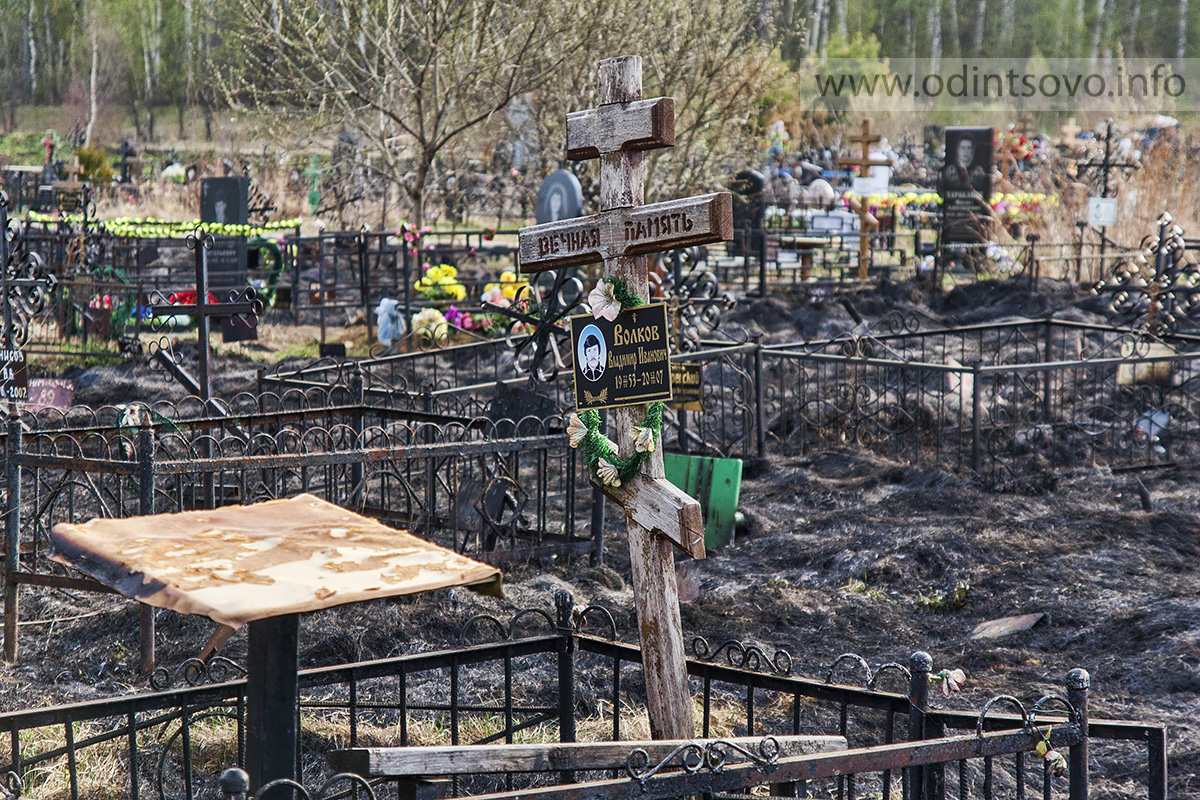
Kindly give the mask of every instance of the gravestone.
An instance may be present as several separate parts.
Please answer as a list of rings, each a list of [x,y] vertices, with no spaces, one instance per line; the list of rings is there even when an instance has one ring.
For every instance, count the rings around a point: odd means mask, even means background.
[[[583,204],[582,188],[578,179],[570,170],[560,169],[551,173],[543,182],[539,190],[536,203],[536,219],[539,224],[575,218],[582,214]]]
[[[990,231],[993,157],[993,129],[984,127],[947,127],[945,133],[945,161],[939,176],[939,192],[943,198],[941,244],[980,244],[988,240]]]
[[[734,257],[743,257],[748,250],[750,255],[757,255],[765,219],[766,201],[764,192],[766,181],[762,173],[753,169],[747,169],[738,173],[729,184],[733,199],[733,216],[734,240],[728,245],[730,255]]]
[[[232,225],[244,225],[249,223],[249,177],[226,177],[222,178],[204,178],[201,182],[201,222]],[[224,301],[229,291],[243,289],[248,283],[247,265],[248,259],[246,236],[214,235],[214,245],[208,256],[208,274],[210,288],[220,301]]]

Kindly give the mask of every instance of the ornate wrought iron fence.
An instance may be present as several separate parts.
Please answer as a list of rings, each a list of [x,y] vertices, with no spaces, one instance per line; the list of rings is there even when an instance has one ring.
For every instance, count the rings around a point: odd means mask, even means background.
[[[788,796],[911,798],[1086,795],[1090,774],[1104,773],[1119,758],[1120,779],[1140,786],[1149,800],[1166,800],[1165,730],[1162,726],[1088,718],[1088,673],[1077,669],[1066,676],[1066,691],[1030,701],[999,695],[976,713],[938,709],[928,695],[935,664],[925,653],[873,668],[860,657],[846,653],[812,678],[793,674],[802,665],[780,650],[770,656],[758,646],[732,642],[712,650],[697,640],[696,657],[687,661],[693,694],[700,699],[698,727],[706,737],[836,733],[846,736],[850,750],[804,757],[755,759],[747,765],[708,762],[652,765],[631,756],[623,775],[575,774],[576,784],[538,791],[555,800],[588,797],[667,797],[735,791],[770,782],[775,793]],[[320,784],[325,750],[342,747],[511,742],[523,737],[544,741],[575,741],[587,725],[592,735],[619,741],[629,709],[643,702],[639,648],[578,630],[580,619],[607,629],[612,618],[600,608],[575,609],[568,594],[556,597],[556,612],[523,609],[508,624],[491,617],[469,619],[462,634],[499,633],[498,641],[450,650],[305,670],[300,673],[302,736],[297,759],[306,781]],[[0,714],[0,730],[9,734],[9,762],[0,769],[12,772],[38,796],[39,785],[56,778],[68,796],[213,797],[219,772],[243,761],[245,737],[245,671],[230,662],[215,660],[155,674],[153,690],[107,700]],[[453,796],[511,791],[546,781],[546,777],[501,772],[497,775],[459,778],[451,786]],[[1032,753],[1046,737],[1064,759],[1057,765]],[[372,787],[377,797],[393,797],[397,788],[383,780]],[[857,686],[842,665],[861,669]],[[543,624],[547,633],[522,638]]]

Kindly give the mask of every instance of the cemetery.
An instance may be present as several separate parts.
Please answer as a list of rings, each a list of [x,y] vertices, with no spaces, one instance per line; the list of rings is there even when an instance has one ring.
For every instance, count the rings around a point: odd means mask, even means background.
[[[545,798],[1063,798],[1188,797],[1200,768],[1200,714],[1196,558],[1200,542],[1200,258],[1178,194],[1132,237],[1114,197],[1163,161],[1195,167],[1191,146],[1175,143],[1130,153],[1128,128],[1106,118],[1084,137],[1072,118],[1053,147],[1032,121],[939,127],[937,146],[890,145],[870,118],[844,118],[835,148],[788,156],[782,120],[755,164],[743,159],[695,192],[657,189],[655,154],[692,147],[681,97],[643,97],[643,58],[631,54],[587,64],[589,104],[556,110],[557,170],[447,178],[398,225],[387,179],[373,186],[367,144],[343,131],[328,152],[272,183],[267,159],[178,160],[124,141],[104,180],[47,132],[42,165],[0,164],[0,386],[5,404],[3,668],[0,685],[0,798]],[[189,212],[172,219],[121,214],[142,199],[171,195]]]

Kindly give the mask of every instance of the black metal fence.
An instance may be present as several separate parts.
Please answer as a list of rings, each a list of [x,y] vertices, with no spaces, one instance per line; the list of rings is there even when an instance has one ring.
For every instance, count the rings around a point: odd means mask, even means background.
[[[627,763],[625,775],[574,775],[575,783],[547,793],[553,799],[667,797],[734,791],[769,782],[777,794],[800,797],[893,798],[1087,796],[1089,777],[1119,772],[1124,792],[1135,784],[1141,797],[1166,800],[1166,738],[1163,726],[1088,718],[1088,673],[1077,669],[1066,676],[1065,692],[1031,700],[1000,695],[976,713],[937,709],[929,690],[941,675],[927,654],[873,668],[859,656],[842,655],[812,678],[796,675],[797,664],[782,650],[769,655],[757,646],[728,641],[713,651],[699,638],[687,663],[699,732],[706,737],[836,733],[846,737],[850,750],[764,763],[675,771],[679,765]],[[448,650],[301,671],[299,763],[304,781],[320,784],[326,750],[348,747],[535,741],[619,740],[630,735],[631,709],[644,705],[639,648],[577,630],[570,596],[559,595],[556,613],[526,609],[506,624],[492,618],[472,618],[463,633],[499,633],[499,641]],[[217,777],[225,767],[243,763],[245,736],[245,671],[230,661],[184,663],[176,672],[159,671],[153,679],[156,689],[109,700],[0,714],[0,730],[9,735],[9,770],[37,797],[215,797]],[[457,778],[449,791],[453,796],[513,791],[559,777],[501,773]],[[1045,735],[1066,757],[1063,778],[1032,751]],[[592,607],[582,617],[612,634],[610,615]],[[398,788],[384,779],[373,786],[376,797],[394,797]],[[545,634],[516,638],[532,625],[550,628]]]

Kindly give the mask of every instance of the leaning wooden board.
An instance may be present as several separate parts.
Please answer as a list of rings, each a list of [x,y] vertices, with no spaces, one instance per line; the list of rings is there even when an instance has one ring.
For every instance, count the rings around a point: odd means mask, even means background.
[[[631,751],[638,749],[646,751],[651,764],[657,763],[679,747],[690,742],[702,746],[718,741],[714,739],[677,740],[520,744],[356,748],[331,751],[326,754],[327,766],[333,773],[350,772],[366,777],[393,777],[552,771],[622,769]],[[846,738],[841,736],[789,735],[774,737],[780,746],[780,757],[847,750]],[[724,739],[745,750],[756,754],[763,736]],[[729,750],[731,761],[743,760],[736,751]]]

